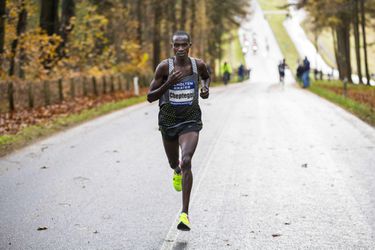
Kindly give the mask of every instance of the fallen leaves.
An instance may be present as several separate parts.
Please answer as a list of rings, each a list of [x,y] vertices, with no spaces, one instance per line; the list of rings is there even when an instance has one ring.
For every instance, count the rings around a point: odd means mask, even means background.
[[[119,92],[117,93],[104,95],[97,97],[82,97],[60,103],[38,108],[21,110],[17,110],[13,112],[0,113],[0,135],[13,134],[17,134],[21,130],[26,127],[34,125],[47,126],[51,123],[51,120],[71,114],[77,114],[84,110],[95,108],[103,104],[118,101],[132,97],[134,95],[129,92]]]

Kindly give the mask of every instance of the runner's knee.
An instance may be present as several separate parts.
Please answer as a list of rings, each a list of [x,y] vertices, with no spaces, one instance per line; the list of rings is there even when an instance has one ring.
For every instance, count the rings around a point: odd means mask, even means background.
[[[183,156],[182,159],[181,164],[181,168],[183,171],[190,170],[191,168],[191,161],[192,157],[189,155],[185,155],[187,156]]]
[[[175,160],[169,160],[169,164],[172,169],[174,169],[179,166],[179,160],[177,159]]]

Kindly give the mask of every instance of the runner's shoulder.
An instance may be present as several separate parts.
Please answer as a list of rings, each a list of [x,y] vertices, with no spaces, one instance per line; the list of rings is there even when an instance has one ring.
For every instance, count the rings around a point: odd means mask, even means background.
[[[201,70],[205,68],[206,68],[206,64],[202,59],[196,58],[191,58],[194,59],[196,62],[197,66],[199,70]]]
[[[166,60],[161,61],[156,68],[156,73],[163,74],[163,75],[168,74],[169,66],[168,59],[164,59]]]

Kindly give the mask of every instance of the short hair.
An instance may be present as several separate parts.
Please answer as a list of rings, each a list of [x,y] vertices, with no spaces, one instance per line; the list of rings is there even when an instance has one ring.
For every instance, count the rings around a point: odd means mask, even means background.
[[[185,31],[180,30],[175,32],[174,32],[171,38],[171,42],[173,42],[173,38],[176,36],[187,36],[189,43],[191,43],[191,36]]]

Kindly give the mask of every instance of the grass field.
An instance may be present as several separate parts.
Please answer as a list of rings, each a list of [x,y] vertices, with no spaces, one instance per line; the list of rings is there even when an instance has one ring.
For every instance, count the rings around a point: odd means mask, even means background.
[[[280,7],[284,6],[287,2],[288,1],[282,0],[258,0],[258,2],[263,10],[280,10]]]
[[[297,61],[299,57],[298,53],[295,47],[286,30],[283,25],[283,21],[285,20],[285,14],[270,13],[266,14],[266,18],[275,36],[280,48],[283,55],[292,71],[293,73],[297,67]],[[263,11],[272,10],[280,10],[280,7],[284,6],[288,2],[284,0],[273,0],[269,1],[265,0],[258,0],[259,3]]]

